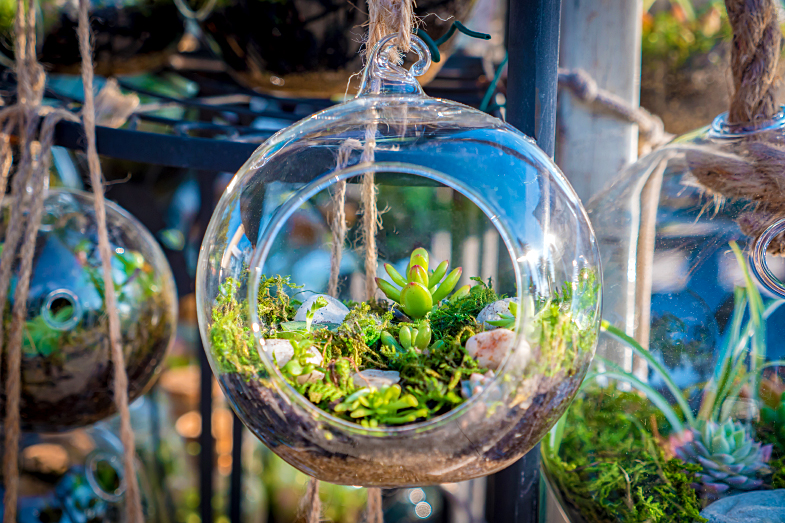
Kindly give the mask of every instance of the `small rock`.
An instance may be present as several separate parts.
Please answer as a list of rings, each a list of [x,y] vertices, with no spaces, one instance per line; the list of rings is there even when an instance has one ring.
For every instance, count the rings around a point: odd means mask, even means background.
[[[748,492],[727,497],[713,503],[701,512],[701,516],[709,520],[709,523],[785,523],[785,488],[776,490],[765,490]]]
[[[480,367],[496,370],[501,364],[514,347],[516,337],[516,333],[508,329],[499,328],[494,330],[479,333],[469,338],[465,345],[468,353],[477,360]],[[527,343],[523,341],[520,343]]]
[[[461,383],[461,390],[462,396],[466,399],[468,399],[475,395],[479,394],[485,387],[495,379],[495,375],[493,371],[490,371],[484,374],[475,373],[471,374],[468,380],[463,380]]]
[[[294,349],[289,340],[281,339],[264,339],[264,345],[267,351],[272,351],[274,357],[274,361],[280,369],[285,366],[292,358],[294,354]],[[309,347],[307,351],[309,355],[305,361],[319,366],[322,362],[322,355],[313,347]],[[318,371],[314,371],[306,375],[299,376],[297,380],[300,384],[310,381],[317,381],[324,378],[324,373]]]
[[[348,308],[338,300],[330,296],[321,294],[312,296],[305,301],[298,309],[294,317],[294,321],[306,321],[306,315],[313,305],[316,300],[323,297],[327,302],[327,306],[321,308],[314,311],[314,317],[312,323],[317,324],[330,323],[341,324],[349,312]]]
[[[353,380],[356,387],[363,388],[369,386],[379,389],[390,386],[399,382],[400,380],[400,376],[398,371],[386,371],[374,369],[367,369],[353,375]]]
[[[54,475],[61,476],[65,474],[70,466],[70,459],[67,451],[61,445],[55,444],[42,443],[26,447],[22,452],[20,467],[27,472],[49,475]]]
[[[512,302],[519,303],[519,299],[517,298],[508,298],[494,302],[484,307],[477,317],[477,322],[483,325],[486,329],[491,330],[499,328],[488,323],[490,321],[496,321],[500,320],[502,314],[510,314],[509,303]]]

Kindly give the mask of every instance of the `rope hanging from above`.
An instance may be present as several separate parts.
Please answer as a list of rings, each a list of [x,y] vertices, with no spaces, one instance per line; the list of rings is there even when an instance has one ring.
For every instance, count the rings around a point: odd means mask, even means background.
[[[725,147],[729,154],[719,156],[710,149],[694,148],[686,152],[686,160],[697,184],[720,204],[726,200],[746,200],[755,204],[736,219],[741,231],[750,238],[757,238],[772,224],[785,217],[785,201],[781,196],[785,190],[785,148],[768,140],[760,140],[754,133],[732,142]],[[731,70],[734,88],[727,119],[729,124],[743,130],[770,119],[780,111],[775,99],[782,36],[778,20],[775,0],[724,0],[733,32],[733,43],[731,55]],[[785,238],[779,236],[768,245],[768,253],[775,255],[785,255]]]
[[[3,333],[4,322],[0,322],[0,356],[6,355],[5,402],[3,470],[5,486],[3,522],[16,523],[19,486],[18,453],[20,429],[21,369],[23,327],[27,313],[27,301],[37,237],[44,205],[55,127],[60,120],[79,121],[71,112],[42,106],[46,78],[42,66],[37,62],[35,31],[35,1],[25,5],[25,0],[18,0],[15,24],[15,70],[17,78],[16,103],[0,111],[0,204],[5,194],[13,161],[10,136],[16,128],[20,154],[16,165],[11,195],[10,214],[4,246],[0,259],[0,311],[5,309],[14,268],[19,266],[10,329],[6,339]],[[115,374],[115,397],[121,420],[121,438],[124,448],[124,476],[128,523],[143,523],[144,519],[136,477],[134,459],[135,451],[128,407],[127,381],[111,269],[111,254],[107,233],[103,188],[95,143],[95,109],[93,97],[93,69],[88,16],[89,0],[80,0],[79,19],[79,37],[82,56],[85,97],[83,116],[88,145],[88,159],[95,196],[96,214],[99,225],[99,243],[104,272],[104,285]]]
[[[408,52],[411,47],[411,35],[415,25],[414,0],[368,0],[368,35],[365,45],[366,61],[370,59],[371,54],[378,42],[391,33],[398,33],[398,52]],[[373,300],[376,290],[376,278],[377,258],[376,236],[380,223],[374,172],[366,172],[362,178],[362,242],[365,247],[365,291],[367,300]],[[332,239],[331,264],[328,292],[333,298],[338,296],[338,282],[346,229],[345,202],[346,182],[342,181],[337,184],[332,197],[332,208],[333,218],[331,222]],[[373,164],[377,129],[375,109],[370,109],[369,122],[366,127],[363,143],[355,139],[347,139],[342,145],[338,154],[336,171],[344,169],[353,150],[362,149],[360,164]],[[309,522],[318,521],[321,508],[318,497],[318,481],[311,479],[304,502],[310,506],[305,518]],[[376,523],[383,523],[380,489],[369,489],[367,520]]]
[[[88,165],[94,197],[95,211],[98,228],[99,251],[102,264],[106,312],[108,320],[109,340],[114,373],[114,398],[120,418],[120,437],[123,447],[123,463],[127,519],[129,523],[144,523],[144,517],[136,472],[134,432],[131,426],[128,393],[128,382],[122,345],[122,339],[111,263],[112,253],[108,237],[104,196],[104,183],[97,151],[95,131],[95,117],[96,113],[93,89],[93,80],[94,74],[88,14],[90,0],[79,0],[78,34],[82,65],[82,78],[84,94],[84,103],[82,115],[87,141],[87,153]]]
[[[733,35],[731,57],[731,68],[734,90],[731,100],[728,122],[732,124],[747,124],[769,119],[779,111],[779,107],[775,100],[778,66],[782,36],[774,0],[725,0],[726,8]]]

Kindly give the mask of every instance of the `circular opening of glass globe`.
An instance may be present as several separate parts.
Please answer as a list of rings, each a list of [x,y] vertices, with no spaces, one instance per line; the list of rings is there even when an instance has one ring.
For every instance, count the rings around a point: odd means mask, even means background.
[[[376,245],[378,259],[375,277],[382,289],[396,286],[393,274],[406,275],[411,254],[416,248],[428,251],[430,268],[447,265],[445,272],[461,271],[453,292],[443,297],[442,306],[449,307],[450,297],[469,290],[464,286],[479,286],[495,293],[499,299],[509,298],[519,303],[533,299],[520,293],[520,282],[529,279],[512,260],[510,235],[489,204],[471,188],[442,173],[417,166],[379,162],[371,167],[363,166],[347,169],[313,181],[292,194],[271,188],[264,197],[272,202],[282,198],[288,198],[265,226],[250,262],[249,300],[259,295],[271,275],[289,275],[288,298],[303,302],[302,308],[312,301],[311,297],[327,295],[332,265],[335,259],[331,224],[336,209],[333,200],[338,182],[346,182],[344,210],[347,228],[338,274],[338,299],[351,304],[365,302],[365,254],[362,201],[363,177],[370,174],[375,178],[380,219]],[[347,420],[317,407],[288,382],[276,360],[277,343],[270,344],[264,337],[270,330],[269,322],[253,306],[250,311],[252,332],[256,335],[258,352],[291,397],[305,408],[345,429],[371,430],[377,432],[409,430],[417,431],[452,419],[493,388],[492,383],[503,375],[510,360],[517,354],[520,366],[529,360],[523,327],[533,318],[515,315],[505,326],[514,331],[515,336],[494,363],[484,386],[455,407],[406,426],[361,426],[357,420]],[[379,289],[374,296],[379,307],[394,311],[397,320],[414,323],[425,320],[425,313],[411,317],[404,302],[396,302]],[[428,302],[433,342],[440,325],[451,319],[438,310],[439,303]],[[357,385],[384,387],[391,383],[368,380]],[[323,322],[329,331],[342,321],[339,311],[334,322]],[[534,258],[529,251],[518,258]],[[428,350],[429,343],[415,350]],[[478,372],[490,370],[479,367]]]

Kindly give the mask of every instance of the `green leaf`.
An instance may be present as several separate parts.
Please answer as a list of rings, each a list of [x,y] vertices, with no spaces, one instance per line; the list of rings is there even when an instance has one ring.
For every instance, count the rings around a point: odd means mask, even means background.
[[[631,374],[624,372],[607,371],[587,376],[586,382],[591,377],[595,378],[601,376],[617,379],[628,383],[645,394],[648,398],[664,415],[675,431],[680,432],[684,430],[684,426],[674,410],[665,398],[650,386]]]
[[[647,361],[660,375],[671,393],[674,397],[689,425],[693,425],[695,420],[687,401],[679,387],[675,384],[667,370],[654,358],[650,352],[646,350],[635,340],[619,329],[611,325],[606,320],[602,320],[600,329],[612,337],[630,347],[634,353]]]

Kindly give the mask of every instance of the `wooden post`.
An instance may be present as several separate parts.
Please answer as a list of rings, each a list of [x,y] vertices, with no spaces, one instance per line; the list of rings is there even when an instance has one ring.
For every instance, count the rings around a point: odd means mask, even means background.
[[[561,30],[560,67],[568,69],[579,68],[586,70],[596,81],[599,87],[614,93],[635,106],[639,104],[640,57],[642,2],[638,0],[564,0]],[[591,106],[574,98],[569,92],[559,91],[556,161],[584,202],[604,186],[626,165],[637,159],[638,133],[637,126],[620,120],[602,109]]]
[[[639,105],[640,79],[642,2],[638,0],[563,0],[561,27],[560,68],[569,69],[579,68],[588,72],[601,88],[616,94],[635,106]],[[556,161],[569,180],[584,203],[616,177],[623,167],[637,159],[638,135],[637,126],[618,119],[601,108],[594,107],[578,100],[567,91],[560,90],[558,102]],[[547,523],[566,523],[566,518],[550,492],[547,501]]]

